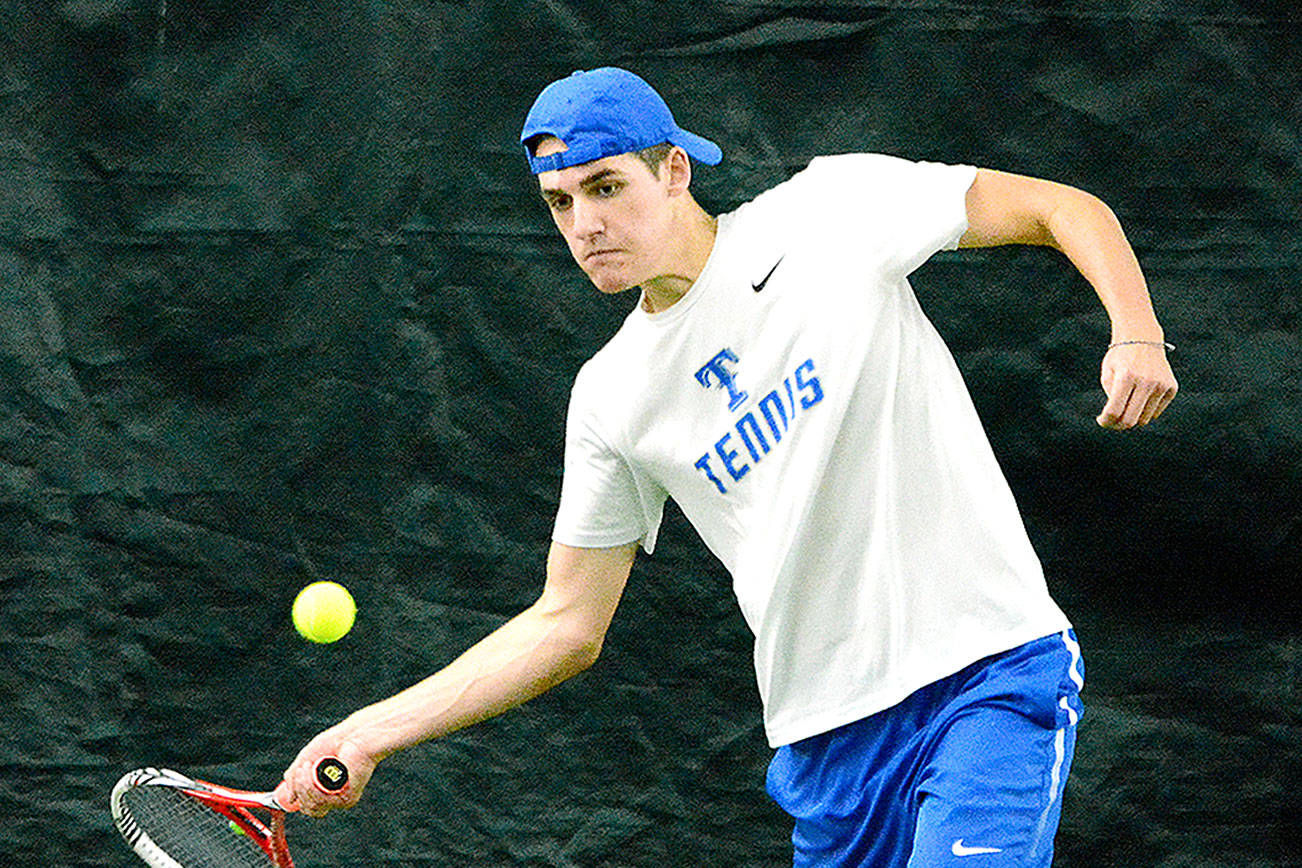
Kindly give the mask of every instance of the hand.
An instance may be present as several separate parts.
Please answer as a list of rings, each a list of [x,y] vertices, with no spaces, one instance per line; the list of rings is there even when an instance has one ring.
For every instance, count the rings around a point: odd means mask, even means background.
[[[351,808],[358,802],[375,769],[377,760],[364,751],[354,742],[340,732],[341,726],[323,732],[308,742],[285,772],[283,781],[275,790],[276,799],[287,809],[298,810],[311,817],[321,817],[334,810]],[[325,756],[335,756],[348,768],[349,780],[344,789],[334,794],[326,794],[314,783],[315,769],[318,762]]]
[[[1117,430],[1124,430],[1143,426],[1159,417],[1177,393],[1178,385],[1162,346],[1144,343],[1113,346],[1103,357],[1101,383],[1107,396],[1107,401],[1097,421],[1101,427]]]

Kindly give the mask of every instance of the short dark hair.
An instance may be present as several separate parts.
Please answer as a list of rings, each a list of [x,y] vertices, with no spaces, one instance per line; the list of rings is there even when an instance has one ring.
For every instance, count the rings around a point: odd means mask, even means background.
[[[638,157],[659,178],[660,168],[671,152],[674,146],[666,142],[633,152],[634,156]]]
[[[659,178],[660,168],[668,157],[674,146],[667,142],[630,152],[641,161]],[[530,155],[535,155],[537,147],[541,140],[550,134],[540,133],[527,139],[524,143]]]

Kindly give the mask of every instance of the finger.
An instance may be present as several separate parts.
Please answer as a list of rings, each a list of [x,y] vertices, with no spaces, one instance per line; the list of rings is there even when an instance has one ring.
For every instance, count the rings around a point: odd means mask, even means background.
[[[304,798],[302,812],[311,817],[317,818],[325,816],[332,811],[351,808],[355,800],[345,796],[335,795],[337,796],[309,796]]]
[[[1108,400],[1097,419],[1098,425],[1110,429],[1119,427],[1124,416],[1133,388],[1132,382],[1127,378],[1118,384],[1114,384],[1114,388],[1108,392]]]
[[[293,767],[289,779],[290,787],[293,793],[293,799],[299,807],[301,813],[310,817],[323,817],[327,811],[323,809],[318,792],[311,784],[305,771],[308,767],[307,763],[298,760]]]
[[[1174,388],[1158,391],[1155,401],[1155,405],[1149,422],[1153,421],[1162,415],[1175,396],[1176,390]]]
[[[1155,391],[1152,385],[1144,383],[1137,383],[1129,396],[1126,407],[1118,426],[1121,430],[1127,430],[1140,425],[1152,397]]]
[[[300,813],[310,817],[317,818],[324,817],[331,809],[330,805],[319,798],[310,787],[306,789],[298,789],[298,803],[300,807]]]
[[[1166,390],[1162,389],[1154,389],[1149,396],[1137,423],[1138,426],[1142,427],[1147,425],[1155,419],[1160,413],[1164,405],[1164,398],[1166,394]]]
[[[1161,398],[1159,406],[1153,417],[1156,418],[1164,413],[1167,408],[1177,394],[1178,389],[1173,387],[1165,391]]]

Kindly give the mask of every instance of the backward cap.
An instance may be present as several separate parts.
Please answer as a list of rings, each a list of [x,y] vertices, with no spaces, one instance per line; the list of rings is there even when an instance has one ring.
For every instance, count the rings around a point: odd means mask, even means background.
[[[692,158],[709,165],[715,165],[723,159],[721,149],[714,142],[679,128],[666,103],[646,81],[632,72],[615,67],[603,67],[587,71],[577,71],[548,85],[537,97],[526,118],[520,138],[533,174],[561,169],[614,155],[636,151],[666,142],[683,148]],[[530,139],[541,135],[554,136],[566,144],[568,150],[543,157],[534,157],[528,144]]]

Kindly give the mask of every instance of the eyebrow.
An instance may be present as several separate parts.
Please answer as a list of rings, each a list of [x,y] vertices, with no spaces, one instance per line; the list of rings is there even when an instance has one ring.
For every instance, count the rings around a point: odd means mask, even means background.
[[[618,170],[611,168],[603,168],[581,179],[578,184],[579,188],[589,189],[611,178],[617,178],[621,174]],[[565,191],[553,188],[543,188],[540,193],[547,202],[561,195],[566,195]]]

